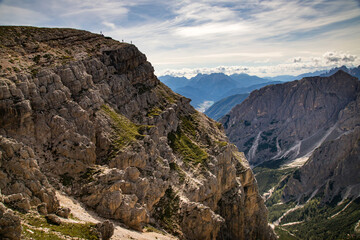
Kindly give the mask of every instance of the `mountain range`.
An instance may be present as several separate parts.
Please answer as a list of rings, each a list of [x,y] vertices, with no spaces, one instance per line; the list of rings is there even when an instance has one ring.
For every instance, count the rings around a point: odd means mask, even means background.
[[[234,108],[219,121],[224,125],[228,137],[239,149],[245,153],[252,167],[269,211],[269,221],[275,225],[278,233],[292,235],[299,239],[342,239],[348,236],[352,236],[356,239],[360,217],[360,171],[360,80],[339,69],[334,75],[323,77],[307,77],[299,80],[268,86],[252,92],[248,98]]]
[[[182,77],[163,76],[159,77],[160,81],[169,86],[175,92],[191,99],[191,105],[199,110],[204,102],[213,102],[232,95],[237,94],[250,93],[251,91],[273,83],[272,81],[255,76],[251,76],[246,74],[234,74],[229,76],[222,73],[214,73],[210,74],[199,74],[190,79]]]
[[[205,113],[212,105],[216,103],[216,109],[230,109],[236,105],[241,103],[241,101],[235,102],[236,97],[234,95],[230,106],[218,107],[222,104],[226,104],[230,101],[224,99],[233,95],[242,94],[246,94],[268,85],[297,80],[307,77],[316,76],[331,76],[339,70],[346,72],[360,79],[360,66],[353,68],[347,68],[346,65],[328,70],[324,70],[306,73],[295,76],[289,75],[283,75],[272,77],[267,77],[261,78],[257,76],[252,76],[244,73],[238,74],[233,74],[229,76],[222,73],[204,74],[199,74],[190,79],[183,77],[176,77],[168,75],[159,77],[160,80],[174,91],[192,100],[191,105]],[[226,112],[216,113],[213,107],[209,116],[217,118],[215,117],[222,117]]]
[[[245,94],[254,90],[268,85],[282,83],[282,81],[288,81],[293,80],[300,79],[304,77],[315,76],[331,76],[339,70],[346,72],[358,78],[360,77],[360,67],[354,68],[348,68],[345,66],[338,68],[334,68],[328,71],[320,71],[309,73],[307,73],[296,76],[285,75],[267,79],[272,80],[276,79],[281,81],[273,81],[250,86],[251,87],[239,88],[235,88],[225,93],[223,98],[216,102],[211,105],[210,107],[206,108],[204,113],[208,116],[216,120],[218,120],[230,111],[234,107],[242,102],[245,98],[239,96]]]
[[[350,74],[351,75],[356,77],[360,79],[360,66],[352,68],[349,68],[345,66],[340,66],[342,67],[336,67],[329,70],[321,70],[313,72],[306,73],[294,76],[292,75],[281,75],[273,77],[265,77],[265,79],[268,79],[274,81],[281,81],[285,82],[290,81],[299,80],[305,77],[320,76],[330,76],[337,72],[339,70],[341,70]]]
[[[216,102],[204,112],[206,115],[215,120],[218,120],[228,113],[232,108],[238,104],[239,104],[245,100],[249,95],[248,93],[243,93],[245,94],[237,94],[226,97]]]

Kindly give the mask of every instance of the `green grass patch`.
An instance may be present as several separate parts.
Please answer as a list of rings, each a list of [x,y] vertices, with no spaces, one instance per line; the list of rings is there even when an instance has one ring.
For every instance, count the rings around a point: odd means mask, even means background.
[[[224,141],[215,141],[216,144],[220,147],[224,147],[228,145],[228,143]]]
[[[326,239],[360,239],[360,235],[355,232],[354,229],[360,218],[360,197],[350,203],[344,211],[340,212],[350,201],[346,201],[340,205],[332,203],[323,204],[319,199],[312,199],[301,209],[299,209],[287,215],[283,220],[284,222],[304,221],[303,223],[284,227],[295,235],[300,239],[311,239],[315,240]],[[340,213],[338,215],[334,216],[336,213]]]
[[[160,223],[163,228],[176,236],[179,228],[179,216],[178,211],[179,209],[180,199],[177,193],[173,190],[171,186],[165,191],[165,195],[161,198],[154,208],[155,209],[154,216],[156,220]]]
[[[283,203],[281,199],[282,193],[283,195],[283,190],[285,186],[285,181],[281,181],[277,186],[274,191],[270,198],[265,202],[265,204],[268,209],[268,221],[271,223],[275,221],[279,218],[288,210],[296,206],[296,203],[294,202]]]
[[[179,154],[182,156],[182,160],[186,163],[195,165],[200,164],[204,164],[208,158],[208,156],[206,152],[193,142],[190,138],[185,135],[183,131],[179,129],[175,133],[173,132],[169,133],[168,136],[169,144],[175,153]]]
[[[151,117],[158,116],[163,112],[159,107],[153,107],[155,108],[151,108],[149,112],[147,113],[147,117]]]
[[[199,124],[196,119],[197,117],[196,113],[191,115],[184,116],[181,118],[181,122],[176,132],[172,132],[168,134],[168,138],[170,147],[172,148],[174,152],[181,155],[183,161],[187,164],[197,165],[200,164],[203,166],[208,158],[208,154],[199,146],[196,144],[198,136],[199,129]]]
[[[113,129],[115,134],[112,137],[112,149],[110,155],[112,157],[116,155],[120,150],[129,145],[138,138],[142,137],[143,136],[139,134],[139,127],[124,116],[118,113],[117,113],[111,108],[107,105],[103,105],[101,108],[104,113],[111,119]]]
[[[59,236],[52,232],[47,232],[36,229],[33,229],[25,225],[23,225],[22,228],[22,239],[26,239],[51,240],[62,240],[64,239],[59,237]]]
[[[36,229],[23,225],[23,233],[24,235],[34,239],[62,239],[57,236],[54,232],[62,233],[61,235],[70,237],[75,238],[80,238],[92,240],[96,240],[99,239],[94,230],[95,224],[89,223],[84,224],[76,223],[62,223],[60,226],[49,224],[43,216],[34,216],[27,213],[24,217],[29,225],[36,228],[45,228],[50,230],[47,232]],[[32,231],[33,233],[29,232]]]
[[[271,188],[276,186],[280,181],[281,179],[295,171],[295,169],[294,168],[280,169],[274,169],[263,167],[254,167],[253,171],[256,177],[259,189],[259,191],[261,195],[266,192],[270,190]]]
[[[147,232],[153,232],[164,235],[166,234],[162,231],[150,225],[148,225],[144,227],[144,230]]]
[[[181,117],[181,122],[180,126],[182,131],[192,138],[195,139],[196,137],[199,125],[197,121],[196,120],[196,114],[191,114],[193,115],[189,115]]]
[[[273,205],[268,207],[268,212],[269,210],[268,217],[268,221],[271,223],[277,220],[288,210],[296,206],[297,205],[293,202],[289,202],[291,203],[287,203],[275,204]]]
[[[275,226],[275,231],[278,236],[279,236],[278,240],[299,240],[299,239],[293,236],[285,230],[282,228],[277,226],[276,228]]]
[[[186,176],[185,172],[181,169],[177,163],[173,162],[172,162],[168,165],[170,166],[170,170],[175,171],[176,171],[179,177],[179,182],[180,184],[184,183]]]

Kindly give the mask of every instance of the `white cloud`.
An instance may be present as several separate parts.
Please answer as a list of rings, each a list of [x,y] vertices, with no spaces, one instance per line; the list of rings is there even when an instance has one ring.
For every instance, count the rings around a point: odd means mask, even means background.
[[[231,34],[235,32],[239,35],[239,31],[244,33],[249,32],[249,28],[243,25],[234,23],[223,22],[221,23],[212,23],[200,25],[199,26],[181,27],[175,30],[175,34],[186,38],[189,37],[199,37],[203,38],[208,35],[222,34]]]
[[[268,77],[280,75],[298,75],[304,73],[320,70],[324,70],[342,66],[342,65],[346,65],[350,67],[354,67],[360,65],[360,61],[357,56],[341,52],[328,52],[318,57],[298,57],[290,59],[286,63],[255,66],[221,66],[210,68],[205,67],[201,68],[195,68],[169,69],[156,73],[160,76],[164,75],[183,76],[190,78],[199,73],[208,74],[222,72],[228,75],[236,73],[245,73],[262,77]]]
[[[357,56],[349,54],[350,53],[334,52],[327,52],[322,56],[326,59],[327,63],[339,63],[341,64],[350,63],[354,62],[357,58]]]

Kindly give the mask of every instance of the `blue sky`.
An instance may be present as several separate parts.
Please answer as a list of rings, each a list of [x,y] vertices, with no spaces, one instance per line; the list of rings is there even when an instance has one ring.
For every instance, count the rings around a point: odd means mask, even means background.
[[[157,75],[170,74],[189,77],[199,72],[208,73],[221,71],[228,74],[244,72],[260,76],[272,76],[286,74],[297,74],[344,65],[357,67],[360,63],[360,0],[314,0],[310,1],[280,0],[220,0],[216,1],[206,0],[191,1],[185,0],[136,0],[130,1],[104,0],[0,0],[0,25],[29,25],[45,27],[67,27],[83,29],[97,33],[101,32],[118,40],[132,41],[147,57],[154,66]]]

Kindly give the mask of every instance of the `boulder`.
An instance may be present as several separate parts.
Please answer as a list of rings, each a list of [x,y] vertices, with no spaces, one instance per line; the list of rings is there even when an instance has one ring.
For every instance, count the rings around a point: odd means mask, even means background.
[[[54,214],[48,214],[47,216],[46,214],[46,219],[49,224],[57,225],[61,225],[61,219],[57,216]]]
[[[110,239],[114,232],[114,227],[113,223],[112,223],[108,220],[105,221],[101,223],[96,224],[96,230],[98,231],[99,237],[100,238],[103,240],[107,240]]]
[[[70,208],[62,207],[60,208],[56,211],[56,215],[57,215],[64,218],[68,218],[71,211],[71,209]]]
[[[48,214],[47,209],[47,205],[46,203],[42,203],[38,205],[37,208],[38,211],[40,215],[46,215]]]

